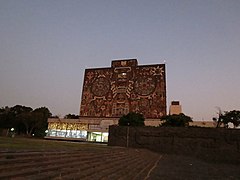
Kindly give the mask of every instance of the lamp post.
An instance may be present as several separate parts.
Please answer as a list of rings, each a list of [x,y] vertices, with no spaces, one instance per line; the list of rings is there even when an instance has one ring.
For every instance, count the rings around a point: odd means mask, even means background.
[[[15,132],[13,131],[16,129],[12,128],[10,129],[11,133],[11,137],[14,137],[15,136]]]
[[[127,142],[126,146],[128,149],[129,145],[129,122],[127,127],[127,131],[126,144]]]

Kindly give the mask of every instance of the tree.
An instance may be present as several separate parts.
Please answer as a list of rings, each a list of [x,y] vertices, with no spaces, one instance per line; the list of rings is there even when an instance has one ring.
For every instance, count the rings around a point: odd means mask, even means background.
[[[45,131],[47,128],[47,122],[48,118],[52,115],[48,108],[44,107],[39,107],[41,108],[36,108],[35,110],[29,111],[24,111],[17,115],[16,118],[17,121],[19,125],[17,126],[22,127],[20,131],[21,132],[25,131],[23,132],[28,136],[32,136],[30,135],[35,134],[39,136],[43,136]]]
[[[228,123],[233,123],[234,127],[235,128],[239,126],[240,124],[240,111],[238,110],[234,110],[230,111],[226,111],[223,113],[219,114],[219,117],[217,118],[213,118],[213,120],[218,122],[217,125],[218,128],[221,124],[224,124],[224,127],[228,128],[226,127],[228,127]]]
[[[36,135],[41,136],[45,135],[45,131],[47,128],[47,119],[52,115],[48,108],[44,107],[37,108],[34,110],[30,107],[28,107],[20,105],[16,105],[16,106],[9,108],[10,107],[0,108],[0,128],[7,129],[9,129],[14,128],[17,133],[19,134],[23,133],[29,135],[29,136],[34,133]]]
[[[214,117],[213,120],[214,121],[218,124],[216,126],[217,128],[220,127],[223,121],[223,115],[222,111],[220,107],[216,107],[218,110],[217,115],[218,113],[218,117]]]
[[[64,116],[64,119],[79,119],[79,116],[74,114],[68,114]]]
[[[124,115],[119,119],[119,123],[117,123],[121,126],[144,126],[145,124],[144,125],[144,120],[145,120],[143,115],[139,113],[131,112],[126,115]]]
[[[225,112],[223,120],[224,124],[228,123],[226,124],[230,123],[228,122],[233,123],[234,127],[235,128],[239,126],[240,124],[240,111],[236,110],[232,110],[234,111]]]
[[[37,108],[32,112],[37,112],[42,114],[43,115],[43,119],[46,121],[48,118],[52,116],[52,114],[48,108],[46,107],[39,107],[41,108]]]
[[[0,128],[6,129],[10,129],[10,128],[14,127],[13,118],[13,114],[10,114],[10,108],[6,106],[7,107],[4,107],[0,108]]]
[[[28,107],[20,105],[15,105],[15,106],[10,108],[10,111],[16,116],[24,112],[31,112],[33,109],[30,107]]]
[[[24,125],[25,129],[25,134],[29,136],[31,135],[34,127],[35,126],[31,124],[34,124],[34,118],[32,112],[23,112],[17,116],[17,119],[19,123]]]
[[[8,131],[13,128],[16,130],[14,131],[18,133],[22,132],[22,129],[23,127],[21,123],[18,119],[18,116],[23,113],[27,113],[32,111],[32,109],[33,108],[20,105],[17,105],[13,107],[5,107],[0,109],[0,128],[7,129],[8,129]]]
[[[183,114],[182,112],[181,114],[177,115],[176,114],[163,116],[160,120],[164,122],[160,125],[163,126],[178,127],[185,127],[189,126],[189,122],[192,122],[192,118]]]
[[[45,107],[40,107],[30,112],[26,112],[22,113],[18,116],[18,118],[24,125],[25,129],[25,133],[29,136],[33,134],[34,133],[36,133],[37,137],[38,135],[40,136],[44,135],[45,130],[47,129],[47,119],[51,116],[51,112]]]

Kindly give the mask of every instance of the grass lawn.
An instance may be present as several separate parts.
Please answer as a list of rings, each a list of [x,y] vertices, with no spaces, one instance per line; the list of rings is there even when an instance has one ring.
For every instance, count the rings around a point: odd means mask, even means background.
[[[100,145],[96,146],[96,144],[87,143],[83,142],[74,142],[64,141],[50,140],[33,138],[13,137],[15,138],[7,137],[0,137],[0,151],[12,151],[31,150],[39,151],[50,150],[72,150],[89,149],[94,150],[92,149],[99,150],[103,150],[107,148],[112,148],[105,145]]]

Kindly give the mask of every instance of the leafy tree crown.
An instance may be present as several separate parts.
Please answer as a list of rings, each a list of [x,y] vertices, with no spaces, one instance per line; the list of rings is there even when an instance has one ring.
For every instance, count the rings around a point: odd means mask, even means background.
[[[143,115],[139,113],[131,112],[126,115],[123,115],[119,120],[119,125],[122,126],[144,126],[144,120],[145,120]]]
[[[185,127],[189,126],[189,122],[192,122],[192,118],[183,114],[182,112],[181,114],[177,115],[176,114],[163,116],[160,120],[164,122],[160,125],[162,126],[166,126],[179,127]]]

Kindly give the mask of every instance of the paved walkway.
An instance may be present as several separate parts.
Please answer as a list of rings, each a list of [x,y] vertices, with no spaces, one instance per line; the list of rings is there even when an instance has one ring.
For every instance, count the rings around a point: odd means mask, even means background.
[[[226,164],[218,164],[207,162],[191,157],[182,156],[176,155],[168,155],[166,154],[161,156],[161,158],[154,169],[151,173],[149,179],[152,180],[158,179],[165,180],[229,180],[234,179],[239,180],[240,178],[240,165]]]

